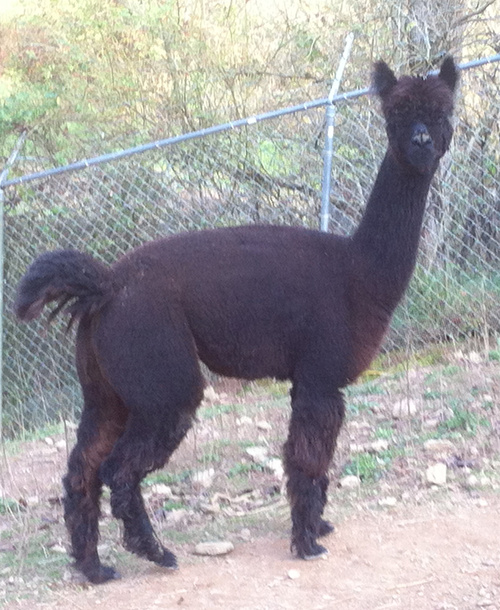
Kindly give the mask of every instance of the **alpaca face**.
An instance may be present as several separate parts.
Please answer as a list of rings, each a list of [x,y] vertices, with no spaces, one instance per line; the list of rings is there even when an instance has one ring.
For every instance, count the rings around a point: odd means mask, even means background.
[[[421,174],[433,173],[440,159],[448,149],[453,131],[450,120],[453,109],[453,96],[458,78],[457,70],[452,58],[448,57],[444,62],[438,75],[425,78],[404,76],[398,80],[388,66],[383,62],[377,62],[373,77],[373,88],[380,97],[385,118],[390,151],[396,160],[407,170]]]

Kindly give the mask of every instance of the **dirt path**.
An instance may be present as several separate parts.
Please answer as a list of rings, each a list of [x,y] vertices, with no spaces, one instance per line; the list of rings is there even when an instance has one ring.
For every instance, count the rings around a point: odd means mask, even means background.
[[[327,560],[307,563],[294,560],[289,556],[287,540],[259,539],[239,544],[234,552],[224,558],[195,558],[186,551],[178,553],[182,568],[176,572],[163,572],[140,562],[140,568],[146,570],[138,577],[131,569],[118,581],[98,587],[60,586],[45,602],[11,603],[7,608],[59,608],[80,610],[101,607],[131,610],[150,608],[218,608],[248,610],[341,608],[345,610],[420,609],[468,609],[477,608],[500,609],[500,499],[493,496],[479,506],[473,502],[455,507],[434,506],[416,507],[409,512],[397,510],[361,514],[344,522],[336,533],[326,541],[330,554]]]

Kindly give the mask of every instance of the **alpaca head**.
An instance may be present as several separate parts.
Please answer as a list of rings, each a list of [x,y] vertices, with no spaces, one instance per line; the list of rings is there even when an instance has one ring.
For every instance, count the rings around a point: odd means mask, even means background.
[[[454,92],[458,79],[458,72],[452,57],[446,57],[438,74],[424,78],[404,76],[397,79],[391,69],[382,61],[375,63],[372,87],[381,100],[383,113],[385,118],[390,152],[398,162],[408,170],[423,174],[434,172],[440,159],[448,149],[453,131],[450,120],[453,109]]]

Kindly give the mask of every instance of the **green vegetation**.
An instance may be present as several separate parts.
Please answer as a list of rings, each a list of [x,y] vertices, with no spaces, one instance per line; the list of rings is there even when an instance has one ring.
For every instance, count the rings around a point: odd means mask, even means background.
[[[494,13],[486,4],[479,12],[488,18],[477,20],[477,6],[470,16],[465,7],[457,9],[457,21],[450,24],[447,11],[436,7],[434,15],[408,13],[379,1],[357,0],[350,4],[319,1],[314,9],[300,0],[283,5],[239,0],[230,3],[169,0],[129,0],[120,3],[89,0],[12,0],[0,16],[1,59],[5,67],[0,77],[0,154],[9,153],[21,128],[30,131],[26,154],[48,156],[55,165],[94,153],[103,152],[178,133],[307,98],[306,89],[315,97],[324,96],[347,31],[357,31],[356,49],[350,62],[363,68],[376,57],[391,54],[395,64],[405,66],[409,61],[434,66],[443,49],[461,47],[473,57],[490,52],[481,41],[495,40],[491,31]],[[268,140],[258,145],[257,154],[271,176],[276,166],[293,161],[286,149],[276,150],[276,142]],[[359,149],[344,142],[338,153],[348,161],[359,155]],[[349,88],[367,84],[355,81],[355,69],[345,76]],[[401,43],[395,48],[393,42],[396,32]],[[492,160],[487,166],[492,173],[496,165]],[[425,19],[432,20],[432,28],[426,28]],[[413,28],[420,30],[419,38],[412,34]]]
[[[477,434],[479,427],[483,427],[487,428],[491,427],[491,422],[482,412],[478,412],[468,409],[461,401],[456,400],[452,407],[452,416],[442,423],[438,429],[441,434],[465,434],[469,436],[474,436]]]
[[[262,465],[254,463],[249,462],[245,463],[242,462],[235,465],[229,469],[228,474],[229,478],[241,477],[242,475],[246,475],[251,472],[263,472],[264,468]]]
[[[354,475],[360,478],[362,482],[368,483],[377,481],[384,476],[384,473],[390,465],[392,458],[390,452],[383,452],[382,454],[362,453],[353,456],[344,467],[342,473],[344,475]]]
[[[21,511],[22,509],[21,505],[16,501],[9,498],[0,498],[0,515],[7,515],[12,514],[14,515]]]

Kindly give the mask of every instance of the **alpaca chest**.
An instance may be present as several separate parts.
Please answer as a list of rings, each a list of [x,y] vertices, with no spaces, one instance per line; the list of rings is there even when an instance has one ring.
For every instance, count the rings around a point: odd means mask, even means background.
[[[391,318],[391,313],[383,306],[367,299],[359,302],[351,308],[350,323],[351,349],[348,368],[348,376],[349,382],[353,382],[361,373],[367,369],[379,350],[381,344],[389,326]]]

